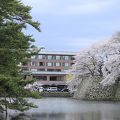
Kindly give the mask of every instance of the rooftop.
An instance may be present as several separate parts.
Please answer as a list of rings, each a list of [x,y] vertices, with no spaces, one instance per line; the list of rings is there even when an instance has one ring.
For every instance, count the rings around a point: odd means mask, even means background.
[[[69,74],[68,71],[56,72],[43,71],[45,72],[41,71],[42,72],[35,71],[28,71],[24,72],[24,74],[28,74],[41,75],[41,74],[44,75],[49,75],[47,74],[52,75],[50,74],[55,75],[65,75]]]
[[[61,51],[40,51],[39,54],[43,54],[52,55],[76,55],[77,53],[78,52],[73,52]]]

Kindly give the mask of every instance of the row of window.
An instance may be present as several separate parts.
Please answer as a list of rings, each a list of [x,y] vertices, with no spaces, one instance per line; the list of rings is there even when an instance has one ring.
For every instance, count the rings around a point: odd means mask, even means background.
[[[61,69],[31,69],[31,71],[41,71],[54,72],[61,72]]]
[[[48,80],[51,81],[60,81],[64,79],[62,77],[54,76],[50,76]],[[46,81],[47,80],[47,76],[32,76],[38,80],[42,80]]]
[[[42,69],[44,68],[38,69],[30,69],[26,67],[22,68],[23,71],[30,71],[28,70],[33,71],[42,71],[45,72],[43,71],[52,72],[61,72],[63,70],[59,69]]]
[[[35,72],[39,71],[43,71],[44,73],[44,71],[51,72],[61,72],[61,69],[45,69],[47,70],[43,69],[31,69],[29,70]]]
[[[74,60],[74,57],[72,56],[64,56],[60,55],[62,56],[56,55],[36,55],[38,56],[33,56],[32,59],[41,59],[54,60]]]
[[[71,65],[68,63],[63,63],[55,62],[57,63],[50,62],[44,63],[46,62],[41,62],[37,63],[33,61],[32,63],[31,61],[31,66],[56,66],[57,67],[62,66],[66,66],[66,67]]]

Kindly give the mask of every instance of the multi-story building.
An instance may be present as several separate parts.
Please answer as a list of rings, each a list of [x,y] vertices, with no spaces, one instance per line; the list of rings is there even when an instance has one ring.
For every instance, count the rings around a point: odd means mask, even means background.
[[[22,68],[24,72],[24,74],[28,74],[28,73],[33,76],[32,77],[37,79],[37,83],[40,84],[41,84],[45,87],[52,86],[57,86],[58,88],[62,88],[66,86],[66,75],[68,74],[67,70],[74,64],[74,57],[76,53],[66,52],[40,52],[39,54],[31,58],[31,59],[28,63],[23,65]]]

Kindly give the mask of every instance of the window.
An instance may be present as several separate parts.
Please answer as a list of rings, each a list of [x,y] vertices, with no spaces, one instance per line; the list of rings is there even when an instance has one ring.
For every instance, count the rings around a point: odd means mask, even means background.
[[[31,66],[36,66],[36,62],[32,61],[34,62],[31,62]]]
[[[65,56],[65,58],[64,56],[65,60],[69,60],[69,56]]]
[[[69,67],[69,63],[65,63],[66,68],[68,65]]]
[[[60,66],[62,64],[59,63],[55,63],[55,66]]]
[[[63,56],[64,61],[65,60],[69,60],[69,56]]]
[[[37,71],[45,71],[45,69],[37,69]]]
[[[47,58],[48,60],[52,60],[52,55],[48,55]]]
[[[45,59],[45,55],[38,55],[38,58],[41,59]]]
[[[73,56],[71,56],[71,60],[75,60],[75,57]]]
[[[23,67],[22,70],[24,71],[28,71],[30,70],[26,67]]]
[[[52,66],[52,64],[53,63],[49,62],[48,61],[47,66]]]
[[[40,76],[39,79],[42,80],[47,80],[47,76]]]
[[[60,60],[61,58],[61,56],[56,56],[56,60]]]
[[[43,62],[39,62],[39,66],[44,66],[46,64]]]
[[[45,80],[46,81],[47,80],[47,76],[32,76],[38,80]]]
[[[57,81],[57,76],[50,76],[50,81]]]
[[[42,59],[46,59],[46,55],[42,55]]]
[[[47,69],[47,71],[54,71],[54,69]]]
[[[38,70],[36,69],[31,69],[31,71],[36,72]]]
[[[55,69],[56,72],[61,72],[61,69]]]
[[[40,59],[43,59],[43,55],[38,55],[39,60]]]

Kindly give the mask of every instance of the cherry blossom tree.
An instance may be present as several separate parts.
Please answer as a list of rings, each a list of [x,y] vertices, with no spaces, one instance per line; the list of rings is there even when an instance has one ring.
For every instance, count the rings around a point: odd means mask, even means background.
[[[120,32],[119,32],[112,36],[112,38],[93,45],[88,49],[80,51],[78,55],[76,57],[75,61],[76,61],[71,70],[71,72],[73,75],[73,80],[72,78],[71,82],[73,85],[77,85],[80,84],[81,81],[84,80],[85,77],[98,77],[102,78],[102,82],[101,80],[100,82],[103,86],[115,84],[116,82],[119,83],[120,73]]]

